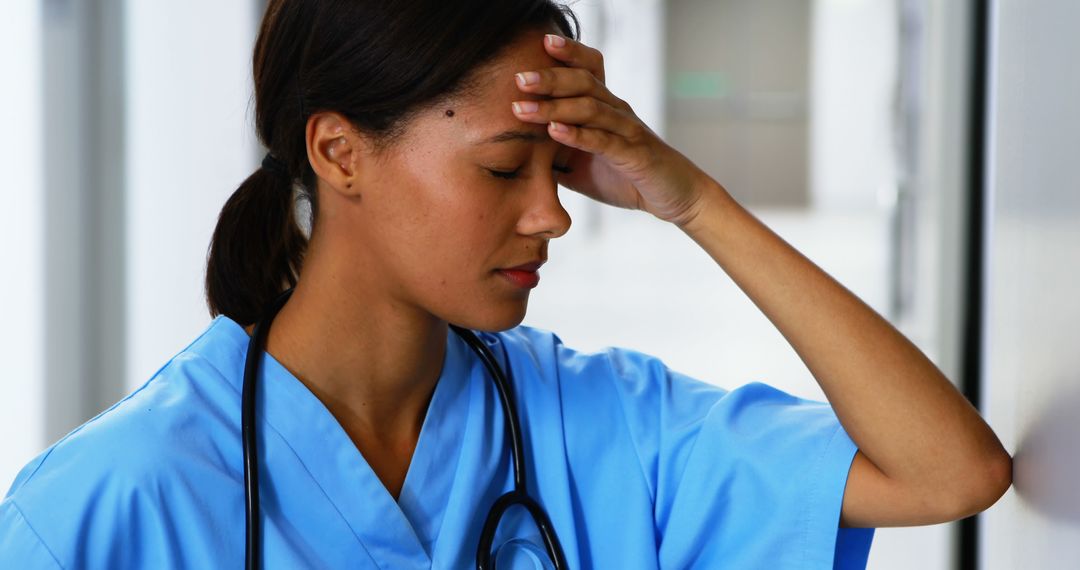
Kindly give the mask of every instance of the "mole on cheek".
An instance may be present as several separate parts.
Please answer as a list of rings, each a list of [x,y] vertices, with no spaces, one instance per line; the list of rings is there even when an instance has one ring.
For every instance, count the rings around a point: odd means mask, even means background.
[[[445,112],[445,116],[449,117],[453,117],[455,114],[454,110],[450,109],[447,109]]]

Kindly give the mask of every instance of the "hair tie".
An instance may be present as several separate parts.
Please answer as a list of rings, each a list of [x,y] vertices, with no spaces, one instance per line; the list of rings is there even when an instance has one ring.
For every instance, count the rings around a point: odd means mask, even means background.
[[[288,177],[289,175],[289,171],[286,164],[268,152],[264,157],[261,164],[262,168],[270,172],[281,176]]]

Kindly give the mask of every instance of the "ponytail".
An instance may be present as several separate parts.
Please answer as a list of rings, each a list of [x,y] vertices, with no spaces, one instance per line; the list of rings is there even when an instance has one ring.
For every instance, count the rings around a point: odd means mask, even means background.
[[[269,168],[265,164],[248,177],[227,201],[221,212],[209,247],[205,286],[208,306],[211,316],[224,315],[244,326],[257,322],[270,303],[286,289],[297,283],[308,241],[296,220],[292,178],[283,169]]]

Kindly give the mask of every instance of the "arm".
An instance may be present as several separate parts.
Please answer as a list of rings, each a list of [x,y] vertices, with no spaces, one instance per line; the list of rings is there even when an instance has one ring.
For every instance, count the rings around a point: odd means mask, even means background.
[[[571,150],[568,175],[558,177],[560,184],[612,206],[644,210],[675,225],[700,244],[785,336],[822,388],[846,432],[859,447],[850,469],[840,521],[843,526],[895,526],[929,524],[962,518],[990,507],[1011,485],[1011,459],[987,424],[938,369],[909,341],[880,316],[747,212],[716,182],[647,127],[626,102],[613,95],[604,84],[603,56],[599,51],[572,40],[544,43],[546,51],[562,66],[520,73],[517,79],[521,91],[551,97],[530,110],[514,105],[514,111],[522,121],[547,124],[550,137]]]
[[[678,226],[703,248],[765,314],[797,352],[823,390],[845,430],[859,447],[849,475],[842,509],[841,526],[870,527],[933,524],[970,516],[991,506],[1011,485],[1011,458],[981,416],[928,359],[913,344],[863,302],[761,223],[714,181],[703,175],[699,180],[701,197],[694,216]]]

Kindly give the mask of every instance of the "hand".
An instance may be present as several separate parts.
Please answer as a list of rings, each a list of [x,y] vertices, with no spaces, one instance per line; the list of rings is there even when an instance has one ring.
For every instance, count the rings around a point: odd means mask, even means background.
[[[549,133],[554,140],[574,149],[568,164],[572,172],[559,175],[559,184],[607,204],[623,208],[644,210],[663,220],[682,226],[695,216],[708,176],[681,153],[668,145],[637,117],[629,105],[611,93],[604,84],[603,56],[600,51],[570,39],[547,35],[543,44],[547,53],[568,66],[522,72],[516,75],[516,84],[523,92],[552,96],[549,101],[533,101],[539,105],[535,112],[519,112],[516,101],[513,112],[522,121],[547,124]],[[563,46],[556,45],[552,38],[564,39]],[[526,86],[525,79],[536,79]]]

